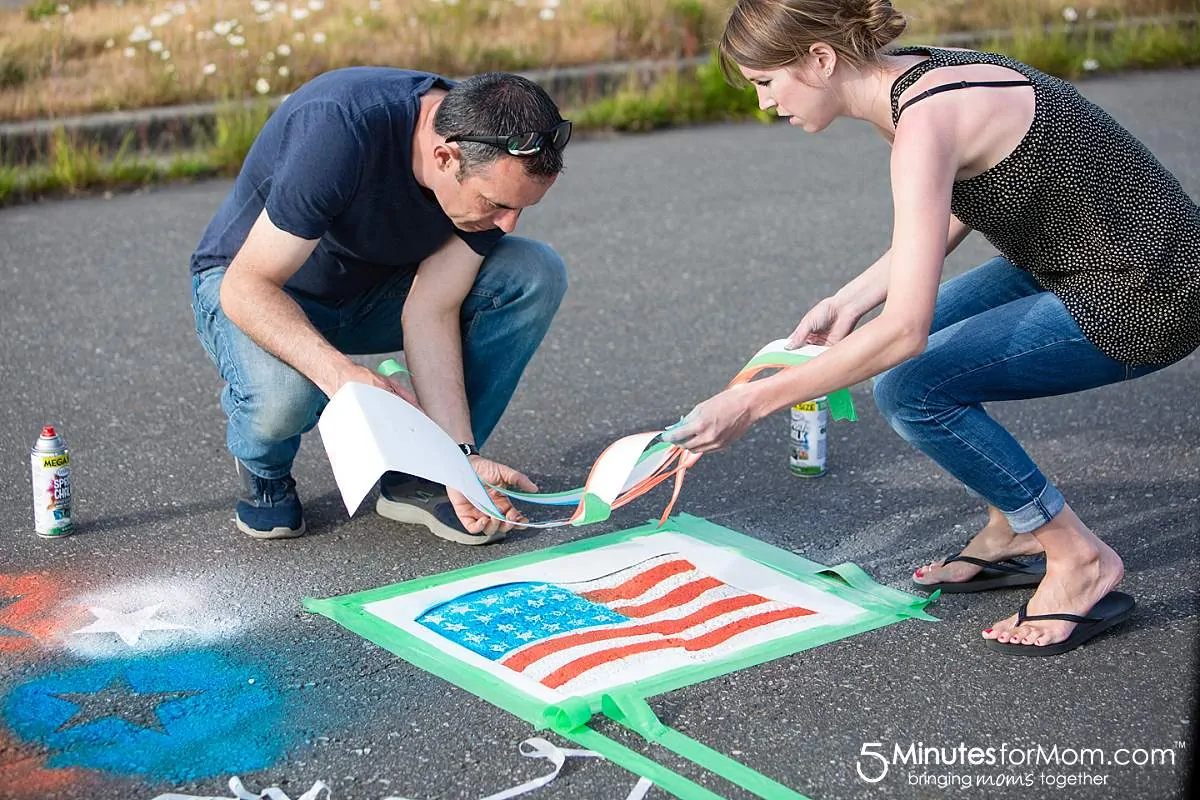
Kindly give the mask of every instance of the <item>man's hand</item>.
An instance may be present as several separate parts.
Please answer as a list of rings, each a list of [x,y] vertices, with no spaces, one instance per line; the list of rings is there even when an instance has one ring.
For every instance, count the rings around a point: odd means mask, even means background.
[[[759,417],[750,400],[751,396],[747,385],[740,385],[725,390],[695,407],[679,426],[664,433],[663,439],[695,453],[706,453],[726,447],[742,435]]]
[[[797,349],[807,344],[832,345],[848,336],[858,321],[858,317],[848,312],[835,298],[831,297],[823,300],[806,313],[790,336],[786,345],[787,349]]]
[[[415,394],[402,382],[390,377],[386,377],[366,367],[350,362],[348,366],[339,370],[328,387],[319,386],[331,398],[345,383],[354,382],[375,386],[398,396],[410,404],[420,409],[420,405]]]
[[[528,520],[512,504],[506,496],[489,489],[489,494],[500,510],[505,513],[507,522],[495,519],[476,508],[464,495],[447,486],[447,494],[461,523],[468,532],[483,535],[491,535],[498,532],[507,532]],[[527,476],[507,466],[480,456],[472,456],[468,459],[481,480],[493,485],[528,492],[537,492],[538,488]]]

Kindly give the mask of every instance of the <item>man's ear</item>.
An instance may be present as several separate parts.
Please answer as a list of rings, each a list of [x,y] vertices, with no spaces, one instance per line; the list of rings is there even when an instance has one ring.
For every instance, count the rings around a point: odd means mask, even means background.
[[[435,146],[433,153],[435,165],[440,172],[457,172],[461,157],[460,153],[457,147],[450,143],[442,143]]]

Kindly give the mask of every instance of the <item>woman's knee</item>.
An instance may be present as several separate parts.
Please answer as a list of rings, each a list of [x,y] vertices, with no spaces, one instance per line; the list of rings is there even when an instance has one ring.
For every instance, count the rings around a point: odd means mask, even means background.
[[[899,365],[875,377],[872,388],[873,398],[881,414],[893,429],[906,439],[910,438],[906,433],[907,427],[929,416],[922,401],[923,385],[912,366],[913,362],[909,361]]]
[[[872,395],[877,407],[882,415],[889,420],[896,415],[905,398],[902,376],[898,375],[899,365],[874,377],[872,384]]]

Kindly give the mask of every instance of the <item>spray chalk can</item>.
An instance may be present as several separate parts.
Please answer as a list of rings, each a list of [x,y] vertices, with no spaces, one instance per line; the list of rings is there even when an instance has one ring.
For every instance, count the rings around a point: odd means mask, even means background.
[[[789,469],[795,475],[803,477],[817,477],[826,474],[828,409],[827,399],[823,396],[813,400],[796,404],[790,409],[789,444]]]
[[[31,461],[35,530],[38,535],[47,538],[54,538],[69,535],[72,531],[70,466],[70,456],[65,443],[52,426],[46,425],[31,450]]]

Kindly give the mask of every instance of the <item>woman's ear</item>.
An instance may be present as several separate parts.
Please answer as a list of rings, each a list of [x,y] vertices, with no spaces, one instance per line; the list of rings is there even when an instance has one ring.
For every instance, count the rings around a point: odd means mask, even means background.
[[[816,42],[810,47],[809,52],[814,70],[821,79],[828,81],[832,76],[837,64],[837,52],[825,42]]]

